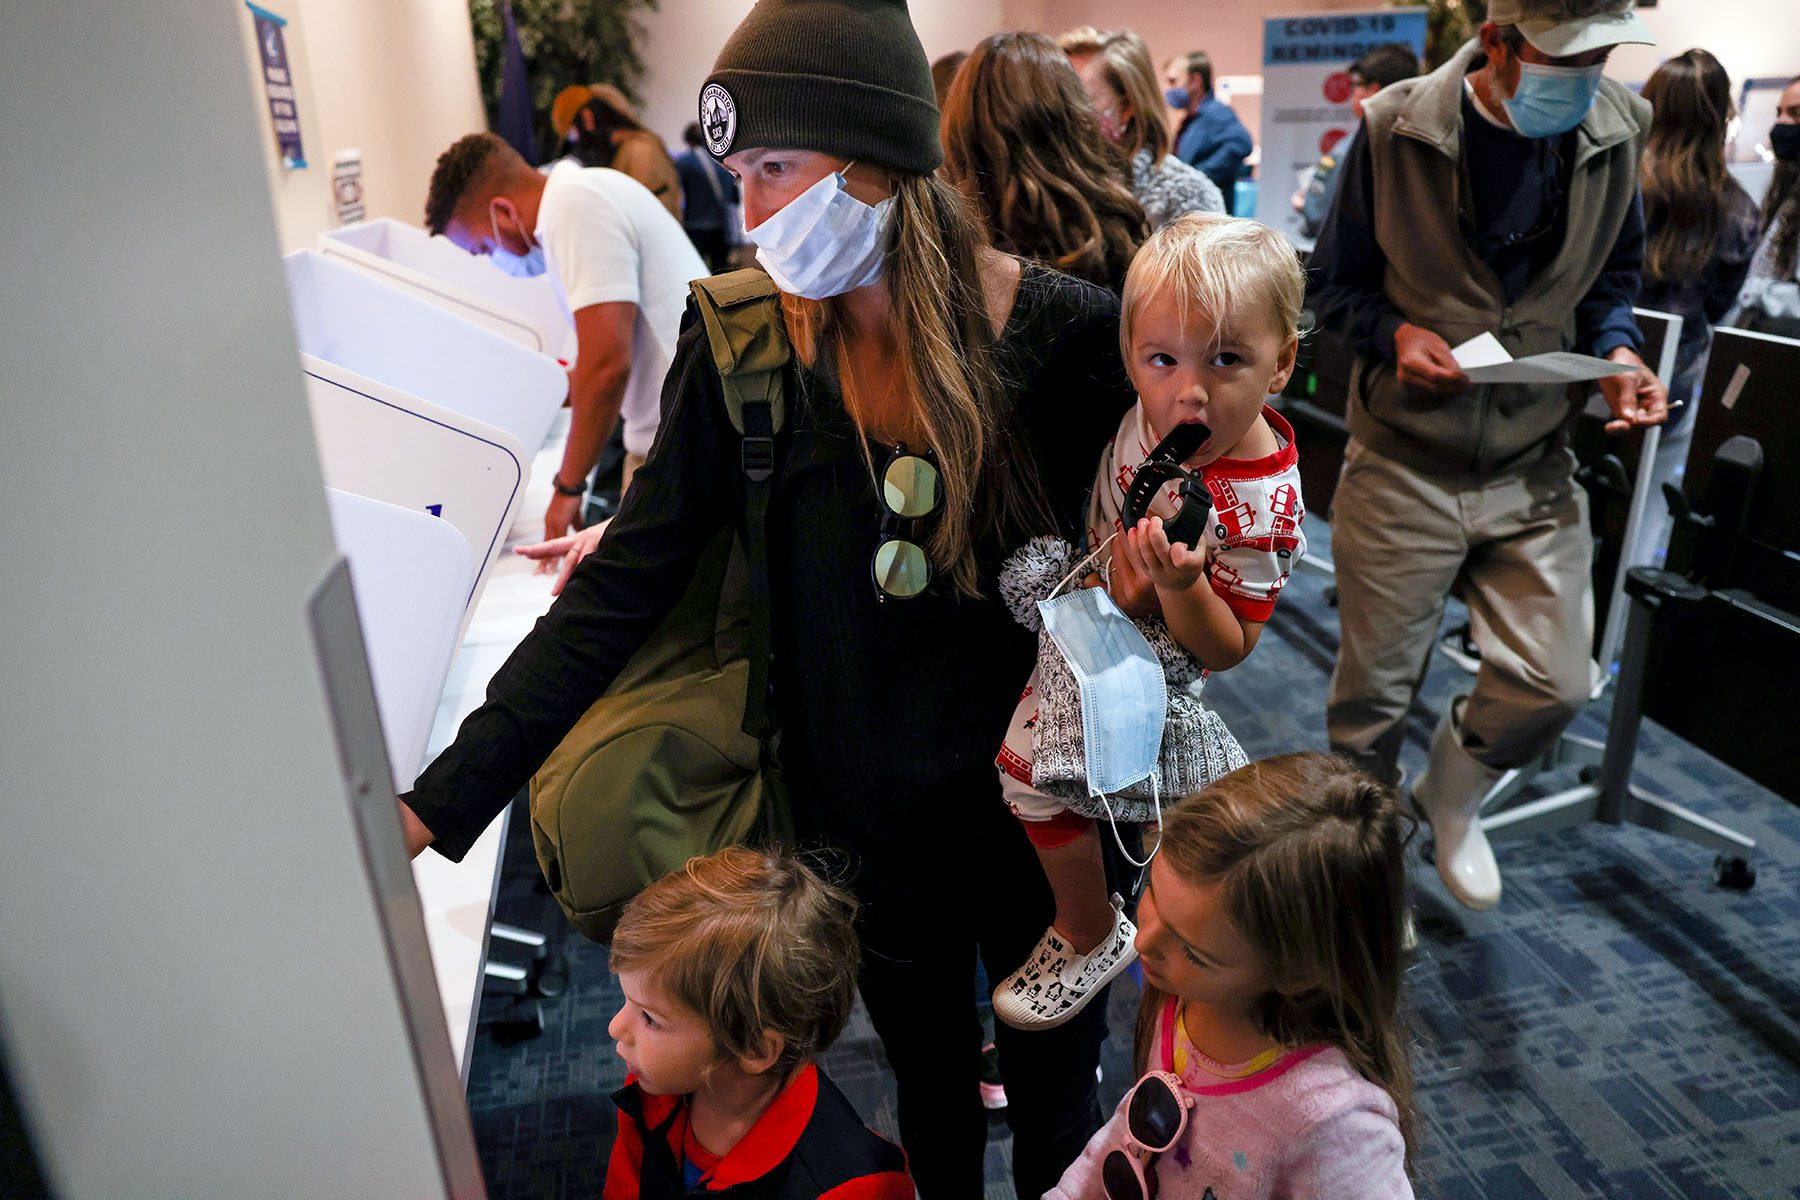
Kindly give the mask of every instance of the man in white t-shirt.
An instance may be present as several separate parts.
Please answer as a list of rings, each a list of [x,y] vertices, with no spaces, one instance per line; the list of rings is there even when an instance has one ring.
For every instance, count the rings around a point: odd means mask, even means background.
[[[462,137],[437,160],[426,205],[426,227],[474,255],[491,255],[496,265],[512,274],[550,273],[557,282],[578,334],[577,360],[570,370],[571,428],[545,520],[545,538],[554,539],[577,527],[587,477],[618,420],[623,422],[626,455],[624,486],[647,453],[657,430],[661,386],[671,361],[691,281],[710,273],[678,223],[646,187],[618,171],[560,161],[546,176],[528,165],[506,142],[489,132]]]

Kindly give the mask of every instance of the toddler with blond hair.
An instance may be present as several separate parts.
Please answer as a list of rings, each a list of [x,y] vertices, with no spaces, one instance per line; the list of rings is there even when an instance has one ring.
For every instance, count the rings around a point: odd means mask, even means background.
[[[1241,749],[1197,697],[1207,674],[1237,665],[1252,651],[1296,560],[1305,552],[1300,479],[1292,429],[1266,402],[1284,388],[1295,367],[1305,282],[1294,248],[1265,224],[1216,214],[1189,213],[1161,227],[1140,249],[1124,282],[1121,339],[1126,368],[1139,397],[1101,458],[1089,502],[1085,549],[1101,568],[1087,586],[1104,586],[1121,611],[1134,619],[1162,661],[1170,691],[1192,719],[1165,724],[1163,761],[1185,763],[1178,785],[1191,792],[1245,761]],[[1080,721],[1062,710],[1039,712],[1058,697],[1042,690],[1066,673],[1041,637],[1039,663],[1021,697],[997,759],[1005,798],[1036,849],[1056,900],[1056,918],[1024,965],[995,987],[995,1017],[1019,1029],[1049,1028],[1069,1020],[1134,959],[1132,924],[1118,896],[1108,900],[1098,832],[1079,754],[1055,730],[1078,731]],[[1157,450],[1182,442],[1176,431],[1192,424],[1179,476],[1159,484],[1144,516],[1127,524],[1127,497],[1137,473]],[[1211,507],[1196,544],[1172,541],[1164,523],[1175,518],[1197,478]]]

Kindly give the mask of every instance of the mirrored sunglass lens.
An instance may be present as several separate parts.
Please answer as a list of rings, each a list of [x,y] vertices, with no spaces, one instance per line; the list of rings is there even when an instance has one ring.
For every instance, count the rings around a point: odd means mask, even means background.
[[[888,508],[900,517],[911,519],[927,516],[939,505],[940,478],[935,467],[923,457],[908,454],[898,456],[887,466],[883,480],[883,495]]]
[[[1102,1174],[1103,1186],[1107,1200],[1145,1200],[1145,1189],[1139,1182],[1129,1157],[1122,1150],[1113,1150],[1103,1159]]]
[[[929,585],[931,573],[928,559],[923,549],[908,540],[896,539],[883,543],[875,553],[874,566],[875,580],[882,591],[898,598],[915,597]]]
[[[1148,1149],[1155,1151],[1166,1150],[1173,1141],[1181,1124],[1182,1105],[1165,1081],[1152,1076],[1136,1088],[1126,1117],[1131,1134]]]

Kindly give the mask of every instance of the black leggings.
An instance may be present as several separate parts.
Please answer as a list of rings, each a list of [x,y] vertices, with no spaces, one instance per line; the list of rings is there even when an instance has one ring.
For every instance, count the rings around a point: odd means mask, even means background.
[[[1001,979],[1022,964],[1053,916],[1053,901],[1039,864],[1016,820],[1001,805],[996,787],[984,806],[992,812],[961,813],[949,827],[937,821],[936,855],[919,861],[906,895],[870,902],[864,916],[861,994],[897,1079],[899,1129],[922,1200],[963,1200],[982,1195],[987,1123],[978,1088],[982,1028],[973,1000],[977,954],[991,980]],[[1072,1021],[1053,1030],[1027,1033],[997,1024],[995,1040],[1008,1099],[1007,1119],[1012,1131],[1014,1180],[1020,1200],[1039,1200],[1102,1124],[1095,1071],[1106,1032],[1106,998],[1102,992]]]

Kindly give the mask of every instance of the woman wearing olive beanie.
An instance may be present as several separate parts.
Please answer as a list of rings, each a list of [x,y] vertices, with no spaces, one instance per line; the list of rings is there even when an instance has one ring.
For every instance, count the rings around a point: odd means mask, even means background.
[[[930,69],[902,0],[760,0],[727,44],[699,93],[699,119],[710,151],[741,178],[746,235],[779,288],[793,353],[768,513],[772,701],[797,832],[806,845],[831,848],[863,906],[861,992],[897,1078],[900,1133],[925,1200],[961,1200],[981,1194],[987,1129],[978,1096],[977,955],[996,979],[1023,959],[1051,917],[1050,894],[1023,832],[999,802],[993,752],[1034,656],[1034,641],[1006,612],[995,578],[1006,553],[1033,535],[1078,527],[1092,463],[1133,398],[1119,358],[1117,301],[1106,291],[992,250],[957,191],[934,174],[942,159]],[[458,858],[608,685],[683,593],[700,552],[719,528],[745,521],[739,450],[701,327],[684,332],[665,392],[663,431],[603,539],[591,530],[567,541],[577,565],[557,603],[495,678],[490,696],[408,796],[410,840]],[[1102,1001],[1054,1031],[997,1030],[1019,1195],[1034,1199],[1054,1184],[1100,1123],[1095,1074],[1107,1006]],[[892,460],[925,461],[917,513],[891,511],[874,482]]]

